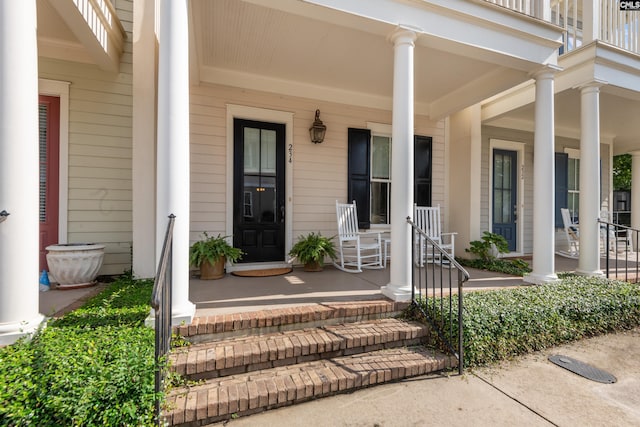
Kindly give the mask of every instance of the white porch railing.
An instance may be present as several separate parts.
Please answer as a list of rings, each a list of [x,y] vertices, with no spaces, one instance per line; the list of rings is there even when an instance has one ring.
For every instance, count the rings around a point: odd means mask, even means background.
[[[111,48],[109,41],[116,44],[115,49],[122,51],[122,37],[124,30],[120,22],[117,18],[115,10],[110,0],[73,0],[75,4],[103,49],[108,53]]]
[[[563,28],[565,32],[564,43],[560,53],[566,53],[579,47],[584,43],[597,39],[634,53],[640,53],[640,11],[620,11],[620,0],[485,0],[485,1],[523,13],[528,15],[547,20]],[[550,13],[546,9],[550,7]]]

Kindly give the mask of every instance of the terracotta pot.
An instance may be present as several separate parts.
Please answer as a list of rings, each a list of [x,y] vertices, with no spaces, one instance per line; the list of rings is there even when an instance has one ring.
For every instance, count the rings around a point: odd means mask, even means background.
[[[219,279],[225,276],[225,266],[226,258],[222,257],[212,264],[206,260],[201,264],[200,269],[200,279],[207,280],[215,279]]]
[[[320,263],[316,261],[311,261],[304,264],[303,270],[309,272],[319,272],[323,270],[323,265]]]

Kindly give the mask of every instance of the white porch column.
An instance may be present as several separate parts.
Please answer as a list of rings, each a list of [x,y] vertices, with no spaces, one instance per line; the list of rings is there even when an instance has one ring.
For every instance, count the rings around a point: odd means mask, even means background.
[[[535,95],[534,167],[533,230],[533,271],[523,279],[527,282],[538,284],[557,280],[554,263],[555,242],[554,217],[555,207],[554,146],[555,142],[554,133],[554,74],[556,70],[550,67],[546,67],[533,76],[536,80]]]
[[[579,221],[580,225],[579,242],[579,263],[577,273],[585,275],[603,275],[600,266],[600,237],[598,219],[600,215],[600,142],[599,91],[600,83],[591,83],[581,87],[581,121],[579,203]]]
[[[161,6],[158,95],[158,131],[157,156],[156,265],[159,260],[168,218],[171,213],[176,214],[173,243],[173,266],[172,309],[173,323],[177,324],[183,321],[190,322],[195,314],[195,305],[189,301],[189,268],[188,255],[189,247],[190,211],[189,88],[188,27],[187,0],[163,0]]]
[[[133,271],[137,277],[148,278],[155,276],[157,267],[155,254],[156,242],[156,211],[155,184],[156,170],[155,166],[156,146],[156,83],[157,63],[155,21],[155,1],[134,1],[133,6],[133,107],[132,187],[133,195]],[[166,217],[159,225],[166,226]]]
[[[414,75],[413,52],[416,33],[410,30],[399,28],[391,35],[390,39],[394,44],[394,70],[393,93],[392,134],[392,184],[394,189],[391,193],[391,204],[392,208],[391,223],[391,247],[390,282],[382,288],[382,294],[396,301],[406,301],[411,299],[411,271],[412,267],[411,250],[411,228],[406,221],[407,216],[413,217],[413,208],[414,114]]]
[[[36,27],[37,23],[36,0],[0,1],[0,212],[5,211],[10,215],[1,217],[7,219],[0,223],[0,344],[9,344],[26,334],[34,331],[44,318],[39,312],[39,170],[38,77]]]
[[[631,194],[631,227],[635,229],[640,229],[640,151],[635,151],[630,153],[632,156],[632,171]],[[637,252],[640,242],[635,241],[634,247]]]

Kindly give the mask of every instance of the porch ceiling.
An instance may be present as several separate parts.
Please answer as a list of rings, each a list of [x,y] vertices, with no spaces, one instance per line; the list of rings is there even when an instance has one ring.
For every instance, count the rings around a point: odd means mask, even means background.
[[[85,13],[93,20],[91,28],[81,11],[73,0],[37,0],[37,29],[38,51],[39,56],[70,61],[94,64],[98,65],[101,69],[114,72],[118,70],[123,47],[123,41],[126,35],[120,22],[114,11],[108,7],[110,3],[105,3],[99,12],[90,8],[94,5],[89,2]],[[104,17],[104,21],[99,18]]]
[[[423,25],[431,25],[429,33],[420,30],[415,51],[415,90],[416,112],[438,118],[476,102],[526,80],[528,73],[538,68],[543,61],[556,62],[552,52],[557,46],[556,33],[546,24],[531,22],[530,18],[480,2],[472,6],[493,13],[490,19],[502,18],[504,22],[488,22],[476,16],[470,17],[441,5],[431,5],[426,2],[402,2],[383,0],[377,4],[397,4],[397,9],[386,9],[405,12],[405,16],[395,16],[396,22],[385,22],[375,16],[364,16],[313,3],[332,3],[321,1],[304,2],[296,0],[243,1],[229,0],[191,0],[191,55],[192,83],[207,82],[386,109],[390,109],[392,104],[393,66],[393,48],[387,37],[397,26],[398,22],[413,24],[410,11],[425,15]],[[539,25],[544,36],[528,37],[526,43],[537,43],[536,59],[532,56],[497,53],[499,43],[506,45],[504,40],[471,43],[452,39],[447,34],[435,34],[439,31],[430,20],[437,20],[440,15],[453,19],[468,33],[487,34],[488,40],[497,36],[525,40],[525,35],[517,32],[512,25]],[[358,8],[359,2],[345,2],[351,7]]]
[[[601,82],[600,93],[600,125],[602,142],[613,142],[613,155],[623,154],[640,149],[640,74],[640,56],[597,42],[559,58],[559,65],[565,69],[556,76],[555,115],[555,125],[556,135],[580,139],[580,116],[581,106],[580,85],[592,81]],[[529,131],[534,130],[534,86],[532,81],[483,105],[483,124]]]

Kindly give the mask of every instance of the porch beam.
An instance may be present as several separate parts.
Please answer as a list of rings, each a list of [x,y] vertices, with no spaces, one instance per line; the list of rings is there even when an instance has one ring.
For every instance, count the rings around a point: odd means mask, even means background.
[[[537,284],[557,281],[557,276],[554,271],[555,236],[554,220],[555,207],[554,192],[555,188],[554,167],[554,76],[557,71],[557,67],[545,67],[533,75],[536,82],[535,91],[536,96],[535,109],[534,158],[533,172],[534,180],[533,215],[533,272],[523,279],[527,282]]]
[[[392,116],[392,181],[396,190],[391,193],[391,205],[393,209],[391,217],[391,247],[390,282],[382,288],[382,293],[395,301],[408,301],[411,297],[411,273],[412,265],[411,236],[412,230],[405,220],[407,216],[413,217],[413,181],[414,143],[414,44],[416,37],[416,33],[409,29],[399,28],[390,35],[390,40],[394,45],[393,111]]]
[[[190,323],[195,313],[195,305],[189,301],[189,258],[190,196],[189,63],[187,0],[163,0],[161,4],[161,16],[158,83],[158,132],[157,153],[156,266],[160,259],[164,235],[170,213],[177,217],[174,225],[172,279],[172,316],[174,325],[183,322]]]
[[[0,185],[0,212],[5,211],[4,221],[0,222],[0,344],[11,344],[23,335],[33,332],[45,318],[39,312],[39,179],[38,70],[37,59],[38,55],[36,33],[37,17],[35,0],[0,1],[0,94]]]

